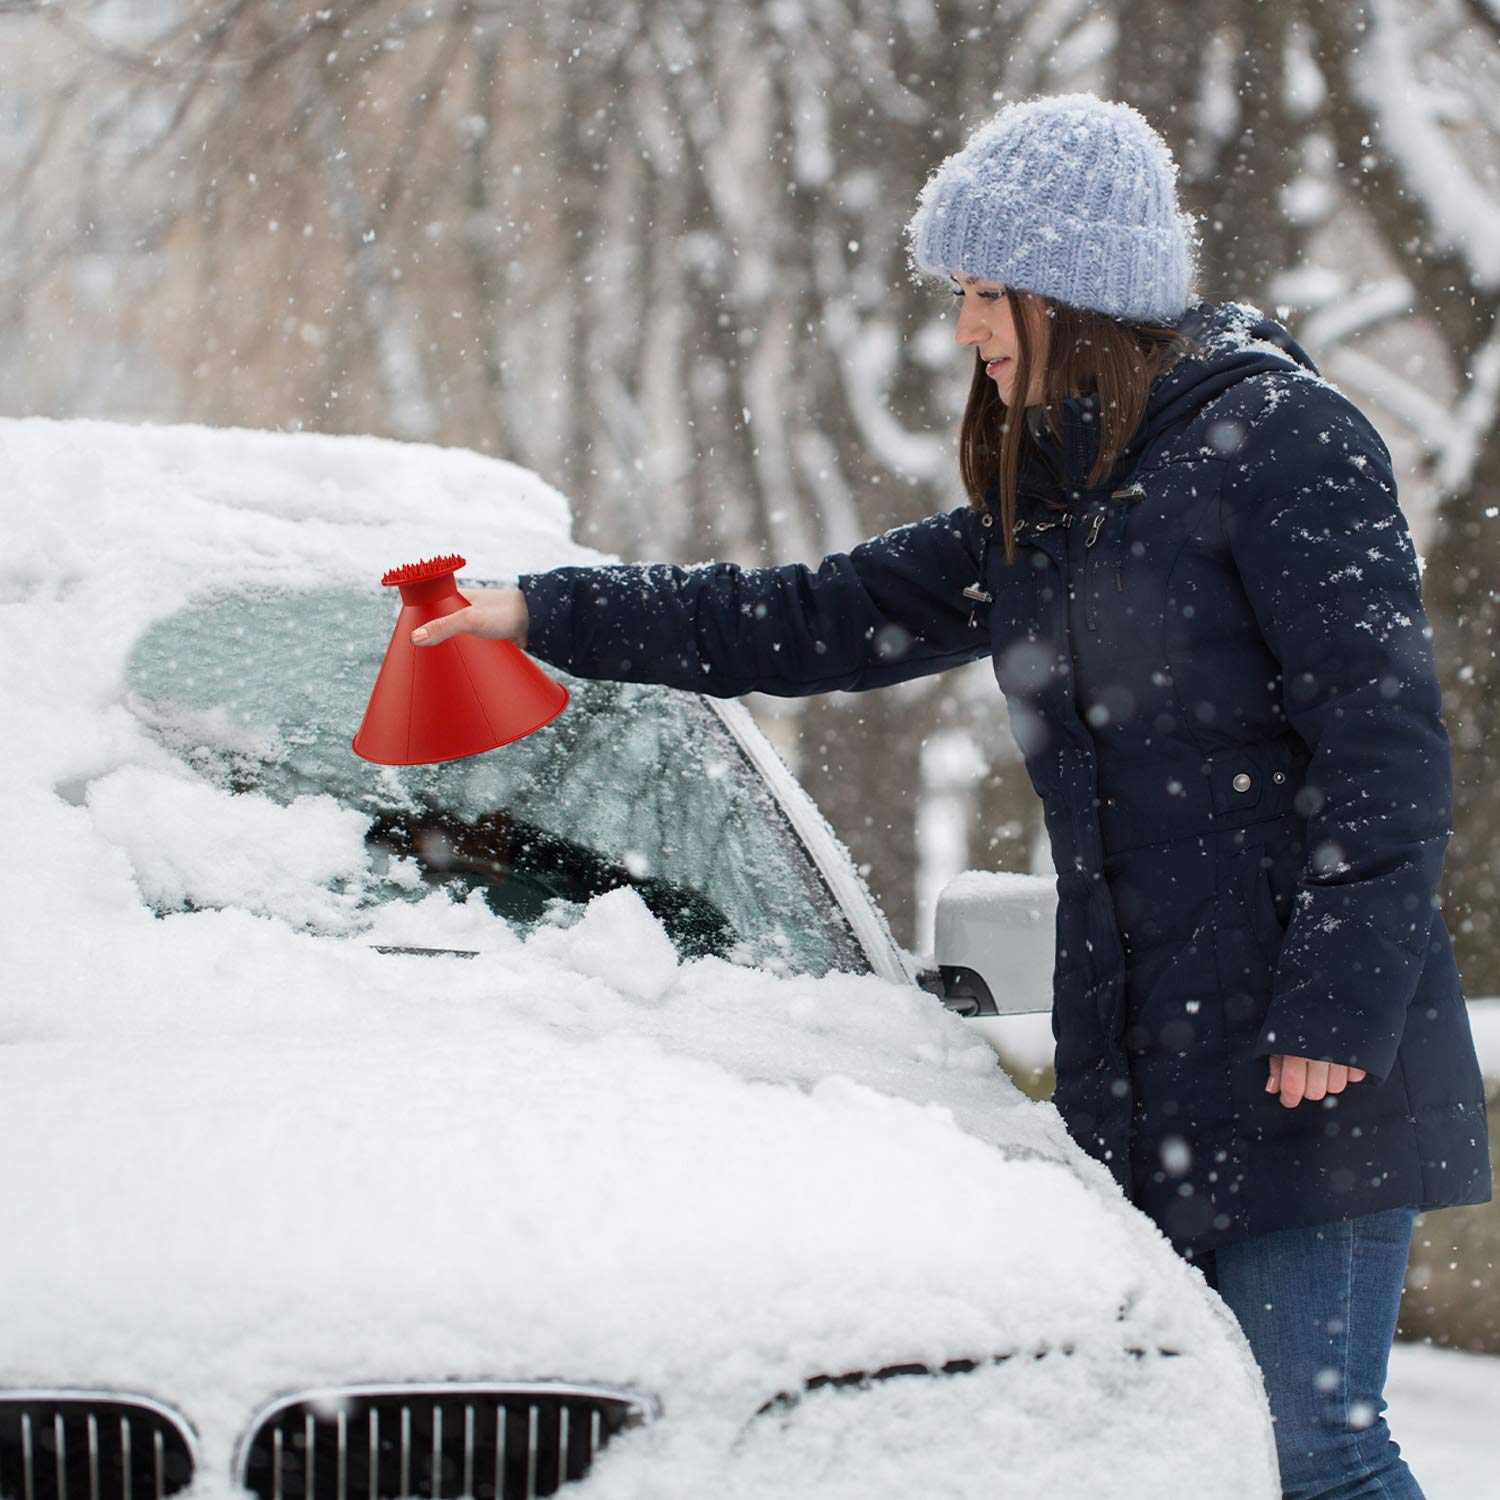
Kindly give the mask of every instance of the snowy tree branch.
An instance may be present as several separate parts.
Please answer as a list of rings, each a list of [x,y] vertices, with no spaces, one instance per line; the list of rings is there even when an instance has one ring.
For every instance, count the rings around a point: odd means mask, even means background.
[[[1353,50],[1348,60],[1347,78],[1372,123],[1372,139],[1396,167],[1406,192],[1419,204],[1432,239],[1442,249],[1467,261],[1474,283],[1488,291],[1500,290],[1500,206],[1484,183],[1475,176],[1445,132],[1429,89],[1412,64],[1413,50],[1397,0],[1367,0],[1371,24],[1366,28],[1364,45]]]

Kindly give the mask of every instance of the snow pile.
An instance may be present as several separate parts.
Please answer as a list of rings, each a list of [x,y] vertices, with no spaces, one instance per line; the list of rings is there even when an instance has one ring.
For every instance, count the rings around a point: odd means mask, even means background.
[[[300,796],[285,808],[260,795],[227,796],[214,786],[138,766],[124,766],[89,784],[86,801],[101,838],[128,854],[143,898],[154,906],[237,906],[278,916],[296,925],[325,925],[338,921],[353,902],[328,889],[332,883],[357,879],[366,864],[362,838],[369,819],[328,796]]]
[[[1500,1408],[1500,1357],[1398,1342],[1392,1350],[1386,1394],[1391,1432],[1427,1495],[1455,1500],[1484,1500],[1494,1492],[1496,1461],[1494,1415]]]
[[[177,1404],[201,1434],[200,1494],[224,1492],[233,1443],[260,1404],[285,1391],[370,1379],[564,1379],[617,1383],[661,1400],[664,1420],[615,1443],[579,1495],[908,1495],[914,1471],[938,1495],[1035,1493],[1187,1492],[1211,1470],[1223,1495],[1271,1492],[1256,1376],[1226,1311],[1064,1136],[1054,1110],[1022,1100],[965,1025],[916,988],[841,973],[783,979],[711,956],[684,962],[635,890],[621,888],[523,934],[484,905],[434,892],[376,906],[353,938],[332,937],[364,871],[360,815],[329,796],[274,803],[204,779],[133,710],[124,686],[130,650],[152,623],[219,585],[366,587],[386,566],[459,546],[490,577],[589,557],[566,539],[566,506],[529,473],[467,454],[361,440],[0,421],[0,480],[10,544],[0,562],[12,855],[0,868],[5,991],[0,1003],[0,1118],[8,1164],[0,1208],[0,1385],[119,1387]],[[973,1375],[808,1398],[785,1416],[754,1417],[762,1403],[818,1374],[1001,1356]],[[474,959],[380,954],[372,943],[476,949]],[[1151,1463],[1121,1458],[1125,1412]],[[399,859],[383,878],[413,881]]]

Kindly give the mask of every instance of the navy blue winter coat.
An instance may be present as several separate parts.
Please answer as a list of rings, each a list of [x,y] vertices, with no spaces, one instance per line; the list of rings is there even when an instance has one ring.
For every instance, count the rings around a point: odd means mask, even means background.
[[[578,676],[657,682],[720,696],[868,690],[990,656],[1049,831],[1059,894],[1054,982],[1055,1102],[1073,1135],[1187,1254],[1255,1234],[1411,1205],[1425,1209],[1487,1200],[1490,1188],[1484,1096],[1452,946],[1437,895],[1452,814],[1451,765],[1416,557],[1383,439],[1276,322],[1241,304],[1200,302],[1178,324],[1201,345],[1154,381],[1146,418],[1105,483],[1087,487],[1098,436],[1094,395],[1067,401],[1062,444],[1045,433],[1022,478],[1014,563],[1006,564],[995,508],[933,514],[806,567],[627,565],[557,569],[520,578],[530,614],[528,650]],[[1289,1109],[1264,1089],[1273,1052],[1356,1065],[1370,1076],[1339,1095]],[[961,591],[976,582],[993,598],[977,609]]]

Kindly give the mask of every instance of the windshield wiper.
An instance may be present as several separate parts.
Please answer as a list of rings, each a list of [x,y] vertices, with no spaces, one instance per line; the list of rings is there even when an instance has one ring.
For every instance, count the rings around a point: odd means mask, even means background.
[[[374,944],[375,950],[382,953],[433,956],[449,955],[471,958],[478,956],[479,950],[459,950],[448,948],[436,948],[402,945],[386,945]]]

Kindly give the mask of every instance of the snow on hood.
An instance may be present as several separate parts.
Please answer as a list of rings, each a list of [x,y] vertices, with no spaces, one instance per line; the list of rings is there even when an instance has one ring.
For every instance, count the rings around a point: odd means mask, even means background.
[[[264,907],[152,914],[119,828],[135,828],[167,755],[124,702],[121,677],[131,645],[149,624],[216,582],[370,584],[390,565],[457,548],[491,576],[596,557],[569,542],[566,502],[529,472],[476,455],[367,439],[0,420],[0,476],[9,545],[0,561],[10,856],[0,867],[5,991],[0,1003],[0,1126],[8,1163],[0,1207],[0,1385],[111,1386],[153,1394],[190,1411],[218,1465],[252,1409],[278,1392],[346,1380],[460,1378],[611,1380],[652,1392],[678,1411],[710,1406],[743,1413],[814,1374],[1057,1346],[1231,1349],[1230,1325],[1151,1225],[1124,1204],[1105,1173],[1068,1145],[1054,1110],[1026,1102],[994,1068],[993,1054],[927,994],[870,977],[777,978],[710,957],[683,963],[634,890],[599,896],[576,924],[513,932],[477,899],[394,903],[357,942],[313,936]],[[337,808],[248,809],[205,785],[196,818],[230,888],[267,877],[252,851],[276,840],[306,839],[298,858],[335,860],[349,837]],[[379,955],[370,941],[481,949],[475,959]],[[108,782],[110,795],[70,802],[58,788]],[[1213,1367],[1227,1390],[1253,1378],[1227,1362]]]

